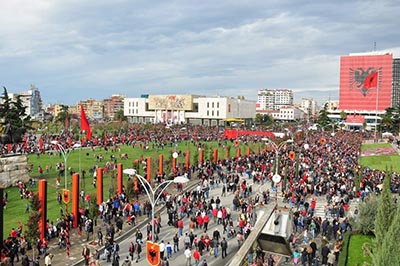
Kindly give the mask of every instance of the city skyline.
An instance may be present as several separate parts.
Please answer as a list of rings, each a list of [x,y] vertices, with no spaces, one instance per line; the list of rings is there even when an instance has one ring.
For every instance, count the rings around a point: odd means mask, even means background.
[[[399,38],[397,32],[400,22],[394,18],[400,10],[400,4],[395,1],[343,1],[310,3],[306,1],[253,1],[238,2],[225,1],[213,2],[171,1],[47,1],[5,0],[0,3],[0,33],[3,38],[0,47],[0,85],[7,87],[9,92],[20,92],[28,89],[34,83],[40,90],[44,103],[63,103],[71,105],[88,98],[102,99],[114,94],[123,94],[129,97],[138,97],[142,94],[179,94],[186,93],[203,95],[244,96],[250,100],[256,100],[258,90],[267,88],[276,89],[282,88],[293,90],[297,102],[301,97],[313,98],[320,104],[329,99],[338,99],[340,56],[352,53],[373,51],[390,52],[397,58],[400,54]]]

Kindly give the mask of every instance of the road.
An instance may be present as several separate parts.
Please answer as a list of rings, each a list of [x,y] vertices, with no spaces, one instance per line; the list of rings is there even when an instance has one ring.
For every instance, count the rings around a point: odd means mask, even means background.
[[[208,253],[203,253],[201,261],[206,258],[208,265],[226,265],[235,254],[235,253],[239,248],[235,237],[228,240],[227,257],[223,259],[221,255],[221,249],[219,249],[219,256],[216,258]],[[159,243],[163,239],[165,244],[169,241],[173,246],[173,237],[177,231],[177,228],[167,225],[168,217],[166,211],[161,212],[162,226],[159,236]],[[213,197],[220,196],[221,200],[221,206],[226,206],[232,209],[233,193],[229,192],[225,197],[221,197],[222,186],[220,186],[210,190],[210,198]],[[180,250],[172,255],[172,258],[169,259],[170,265],[179,266],[186,266],[186,259],[183,253],[184,252],[183,243],[183,238],[181,238],[179,244]],[[129,243],[135,241],[135,236],[133,235],[120,243],[120,266],[128,255]],[[247,178],[244,174],[241,179],[246,178],[246,182],[252,186],[252,197],[261,190],[267,189],[271,185],[267,184],[262,186],[258,184],[253,184],[252,180]],[[216,228],[220,232],[222,238],[223,226],[213,222],[212,218],[210,221],[209,228],[207,232],[210,237]],[[144,242],[142,256],[138,263],[133,262],[134,265],[142,266],[147,266],[149,265],[146,259],[145,243]],[[183,232],[189,232],[189,219],[184,217],[184,228]],[[240,213],[235,211],[231,211],[231,215],[234,222],[236,221]],[[194,234],[199,237],[204,232],[200,229],[195,229]],[[145,226],[140,228],[145,240],[146,238],[146,228]],[[101,260],[99,265],[111,265],[104,260]],[[192,265],[194,265],[194,261],[192,257]]]

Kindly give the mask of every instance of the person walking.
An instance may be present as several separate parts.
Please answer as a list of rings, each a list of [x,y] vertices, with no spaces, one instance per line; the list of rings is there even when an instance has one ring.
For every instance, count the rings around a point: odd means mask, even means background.
[[[129,251],[128,249],[129,253],[129,257],[130,255],[132,262],[134,258],[135,247],[135,244],[132,242],[130,242]]]
[[[200,262],[200,253],[198,249],[196,248],[194,252],[193,253],[193,257],[195,262],[195,266],[198,266]]]
[[[179,252],[179,239],[178,234],[177,232],[173,238],[173,243],[174,245],[173,248],[175,254],[178,250]]]
[[[139,241],[141,240],[137,241],[135,245],[135,249],[137,257],[136,262],[138,262],[140,258],[140,255],[142,251],[141,241]]]
[[[169,260],[172,256],[172,244],[171,246],[170,242],[167,242],[167,243],[165,248],[167,253],[167,257]]]
[[[88,245],[85,245],[83,249],[82,250],[82,256],[84,259],[84,264],[85,266],[89,266],[90,253],[90,249],[89,249]]]
[[[53,254],[47,253],[45,257],[45,266],[51,266],[52,264],[52,262]]]
[[[222,258],[225,258],[227,256],[227,252],[228,242],[227,242],[225,237],[223,237],[223,240],[221,242],[221,250]]]
[[[161,260],[164,259],[164,255],[166,246],[165,245],[163,239],[159,245],[160,258]]]
[[[186,266],[191,266],[191,255],[192,257],[191,251],[189,247],[188,246],[184,252],[184,254],[186,258]]]

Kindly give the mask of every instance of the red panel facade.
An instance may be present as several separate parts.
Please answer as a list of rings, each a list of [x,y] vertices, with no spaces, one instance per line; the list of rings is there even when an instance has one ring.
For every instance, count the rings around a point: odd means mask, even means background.
[[[392,69],[393,59],[391,54],[384,55],[372,55],[350,56],[345,56],[341,57],[340,72],[340,93],[339,106],[340,110],[368,110],[373,111],[377,109],[382,111],[391,106],[392,90]],[[378,80],[377,80],[375,88],[365,84],[374,84],[365,80],[375,73],[377,73]]]

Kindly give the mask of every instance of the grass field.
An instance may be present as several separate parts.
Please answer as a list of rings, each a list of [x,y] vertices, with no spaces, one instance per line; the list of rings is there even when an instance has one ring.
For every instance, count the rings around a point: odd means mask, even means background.
[[[371,263],[371,258],[367,256],[367,257],[364,256],[362,247],[364,243],[372,244],[373,237],[372,236],[364,235],[352,235],[350,239],[349,249],[348,254],[347,266],[362,266],[364,262],[365,261],[369,263]]]
[[[367,150],[370,149],[387,148],[391,148],[392,146],[391,144],[387,143],[375,143],[371,144],[362,144],[361,146],[361,150],[362,152]]]
[[[56,199],[56,191],[60,192],[64,187],[64,176],[61,176],[61,181],[60,188],[56,190],[56,181],[58,173],[56,170],[56,164],[64,161],[63,157],[57,154],[53,155],[43,154],[38,157],[35,155],[28,156],[28,165],[33,164],[33,170],[29,176],[38,180],[44,177],[48,182],[48,202],[47,206],[48,218],[51,221],[56,221],[60,214],[60,208],[64,208],[64,205],[60,206]],[[82,169],[86,171],[86,178],[80,180],[80,189],[84,188],[86,193],[94,194],[96,191],[92,184],[93,178],[89,173],[89,169],[96,165],[103,167],[113,153],[109,150],[107,153],[104,149],[97,149],[93,151],[89,149],[82,149],[80,153],[78,149],[69,153],[67,167],[77,172],[79,171],[79,161]],[[152,177],[158,172],[158,158],[159,154],[164,154],[164,170],[167,174],[171,167],[172,152],[175,151],[175,147],[168,146],[163,149],[157,150],[150,145],[149,150],[144,150],[138,147],[133,148],[130,146],[121,146],[121,151],[118,153],[114,153],[118,163],[122,163],[124,169],[129,168],[133,168],[133,162],[141,157],[142,154],[144,158],[152,157]],[[13,227],[18,227],[18,220],[25,226],[29,213],[25,213],[25,207],[28,202],[28,199],[21,199],[17,187],[12,187],[4,190],[8,195],[8,201],[6,209],[4,211],[4,237],[7,237]],[[224,143],[206,142],[204,148],[204,160],[212,160],[213,150],[218,147],[218,158],[225,158],[226,154],[226,146],[230,151],[229,156],[232,157],[236,155],[236,147],[230,142]],[[176,148],[176,151],[184,152],[189,149],[191,157],[191,164],[194,164],[194,159],[198,160],[199,156],[198,147],[189,142],[180,142]],[[110,192],[117,184],[111,184],[111,173],[103,174],[103,185],[104,197],[107,198]],[[177,160],[178,165],[185,165],[185,157],[182,153]],[[119,153],[128,153],[129,160],[120,160]],[[101,162],[96,162],[95,155],[102,154],[105,159]],[[241,154],[244,155],[247,151],[247,146],[240,144]],[[67,178],[67,186],[71,190],[71,177],[68,171]],[[249,144],[250,149],[255,152],[259,144]],[[38,168],[40,165],[44,170],[43,177],[39,176]],[[142,165],[139,166],[139,175],[144,175]],[[46,165],[51,166],[48,172],[46,172]],[[37,191],[37,185],[32,188],[33,191]],[[124,176],[124,185],[126,185],[125,178]],[[82,207],[84,202],[80,202]]]
[[[372,156],[361,156],[359,162],[363,166],[367,166],[372,169],[378,169],[384,171],[390,170],[395,172],[400,173],[400,156],[394,152],[389,152],[392,148],[391,144],[387,143],[379,143],[375,144],[364,144],[360,147],[363,154],[368,154],[368,153],[372,154],[377,153],[382,155]],[[388,151],[387,153],[384,151]]]

